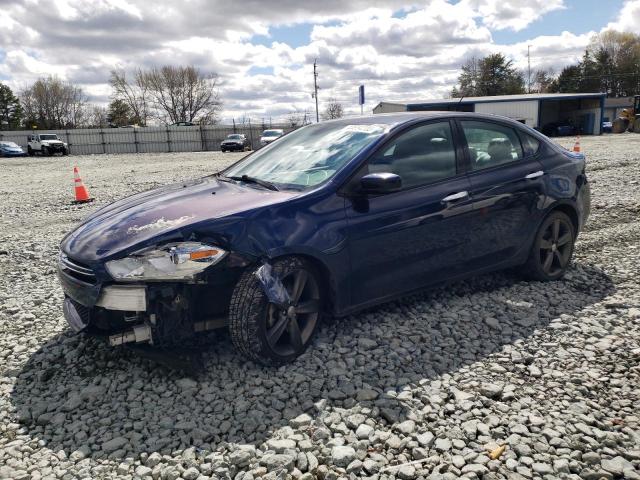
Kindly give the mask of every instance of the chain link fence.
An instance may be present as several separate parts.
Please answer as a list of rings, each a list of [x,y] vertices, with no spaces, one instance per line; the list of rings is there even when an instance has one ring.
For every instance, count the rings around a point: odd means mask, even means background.
[[[33,133],[56,133],[60,139],[68,144],[70,154],[84,155],[89,154],[110,154],[127,153],[219,151],[221,142],[231,133],[245,134],[251,143],[253,149],[258,149],[260,145],[260,138],[265,127],[258,125],[243,124],[241,125],[215,125],[181,126],[121,128],[88,129],[0,131],[0,141],[13,141],[27,150],[28,136]],[[284,125],[273,125],[267,129],[282,129],[287,133],[294,128]]]

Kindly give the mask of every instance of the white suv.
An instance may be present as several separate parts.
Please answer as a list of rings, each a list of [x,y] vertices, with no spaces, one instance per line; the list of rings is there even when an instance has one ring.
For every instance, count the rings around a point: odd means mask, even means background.
[[[284,135],[284,130],[280,129],[267,129],[269,130],[264,130],[260,139],[260,144],[263,146],[268,144],[279,138]]]
[[[46,133],[48,134],[33,134],[28,136],[28,154],[32,156],[37,152],[38,152],[42,155],[48,156],[57,153],[61,153],[64,155],[68,155],[68,147],[67,143],[61,141],[56,134]]]

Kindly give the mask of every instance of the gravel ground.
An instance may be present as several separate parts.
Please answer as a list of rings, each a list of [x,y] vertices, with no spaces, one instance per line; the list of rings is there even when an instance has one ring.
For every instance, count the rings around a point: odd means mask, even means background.
[[[64,322],[55,268],[58,241],[81,219],[99,207],[125,194],[214,171],[239,155],[207,153],[0,160],[0,478],[23,479],[127,478],[182,479],[386,478],[411,479],[640,478],[640,134],[582,138],[582,148],[587,153],[593,193],[593,214],[577,245],[574,266],[563,281],[548,284],[525,282],[512,273],[492,274],[440,288],[324,325],[311,349],[293,365],[271,370],[250,363],[234,352],[225,332],[211,339],[205,354],[206,371],[195,380],[123,350],[109,349],[97,340],[71,334]],[[72,166],[77,163],[96,203],[80,206],[70,206]]]

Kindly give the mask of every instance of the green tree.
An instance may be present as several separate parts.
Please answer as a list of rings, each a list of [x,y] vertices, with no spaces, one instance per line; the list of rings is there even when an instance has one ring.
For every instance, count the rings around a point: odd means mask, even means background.
[[[582,71],[580,65],[575,65],[573,66],[568,66],[563,69],[557,79],[555,79],[549,90],[554,93],[575,93],[581,91],[581,85]]]
[[[135,116],[127,103],[120,99],[115,99],[109,104],[108,109],[107,118],[110,125],[119,127],[120,126],[135,124],[141,124],[140,120]]]
[[[8,85],[0,84],[0,129],[15,129],[20,127],[23,115],[23,111],[18,98],[14,94]]]
[[[523,75],[513,65],[513,61],[508,59],[503,55],[499,53],[489,55],[479,60],[472,58],[462,66],[462,71],[459,77],[459,86],[454,87],[452,94],[453,97],[467,96],[489,96],[515,94],[520,94],[525,92]]]
[[[604,71],[604,67],[603,63],[599,63],[594,59],[588,49],[584,55],[582,60],[579,65],[580,69],[580,77],[577,92],[587,93],[598,92],[602,91],[602,75]]]

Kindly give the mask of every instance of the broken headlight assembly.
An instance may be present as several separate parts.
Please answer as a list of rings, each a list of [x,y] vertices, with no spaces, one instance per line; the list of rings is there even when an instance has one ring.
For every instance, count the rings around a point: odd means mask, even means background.
[[[190,280],[197,274],[222,260],[227,252],[217,247],[197,242],[181,242],[146,248],[133,253],[124,258],[106,262],[106,269],[113,278],[118,281],[171,281]]]

